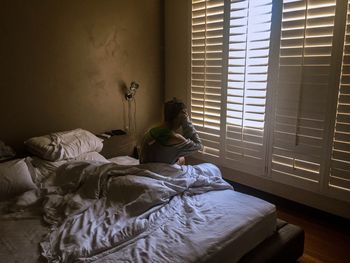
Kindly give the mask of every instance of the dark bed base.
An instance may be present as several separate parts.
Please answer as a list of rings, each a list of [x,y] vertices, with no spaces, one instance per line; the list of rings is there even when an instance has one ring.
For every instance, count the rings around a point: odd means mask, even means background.
[[[271,236],[265,240],[252,250],[246,254],[240,259],[239,263],[265,263],[282,262],[284,263],[295,262],[303,255],[304,247],[304,231],[299,227],[295,225],[290,224],[282,220],[278,219],[277,222],[277,229],[275,233]],[[231,250],[235,249],[229,245],[223,249],[219,252],[212,256],[207,262],[221,262],[234,263],[229,259],[230,251]]]

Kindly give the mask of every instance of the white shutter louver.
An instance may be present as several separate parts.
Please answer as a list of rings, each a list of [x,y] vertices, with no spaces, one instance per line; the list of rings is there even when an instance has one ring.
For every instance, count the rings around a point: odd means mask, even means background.
[[[191,116],[196,128],[199,132],[205,147],[201,159],[251,174],[266,176],[268,180],[290,185],[317,193],[316,198],[320,195],[350,201],[350,0],[192,0],[191,75]],[[315,202],[310,199],[305,204]]]
[[[265,161],[263,142],[265,119],[266,97],[268,77],[272,7],[272,0],[231,0],[230,11],[229,38],[229,46],[226,115],[226,136],[225,159],[231,161],[237,161],[243,164],[244,167],[254,170],[259,169],[253,173],[261,173],[264,171]]]
[[[347,192],[347,197],[349,201],[350,183],[350,3],[348,3],[346,26],[344,44],[342,66],[338,96],[336,117],[331,160],[329,183],[330,188]]]
[[[276,88],[275,100],[276,104],[275,109],[272,154],[271,175],[273,179],[312,190],[318,190],[318,184],[320,180],[320,167],[322,163],[322,148],[324,147],[326,106],[328,102],[328,91],[330,87],[331,62],[335,16],[336,0],[283,0],[283,7],[281,33],[278,86]]]
[[[219,156],[220,146],[220,124],[221,102],[222,76],[223,49],[224,7],[224,0],[192,0],[192,27],[191,50],[191,116],[193,123],[201,138],[204,146],[203,152],[215,156]]]

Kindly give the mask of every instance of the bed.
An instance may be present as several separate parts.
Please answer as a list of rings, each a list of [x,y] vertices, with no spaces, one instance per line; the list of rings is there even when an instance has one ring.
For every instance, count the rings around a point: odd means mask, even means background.
[[[22,195],[0,202],[1,215],[0,220],[0,262],[179,262],[295,262],[303,253],[304,232],[300,228],[277,219],[275,206],[260,199],[234,191],[231,185],[223,180],[217,167],[211,164],[201,164],[197,166],[188,166],[157,164],[138,165],[137,160],[129,156],[118,156],[110,159],[113,154],[106,152],[106,148],[102,152],[108,159],[94,151],[83,153],[76,149],[78,156],[54,162],[35,157],[24,159],[36,187],[27,191]],[[121,137],[112,140],[125,140]]]

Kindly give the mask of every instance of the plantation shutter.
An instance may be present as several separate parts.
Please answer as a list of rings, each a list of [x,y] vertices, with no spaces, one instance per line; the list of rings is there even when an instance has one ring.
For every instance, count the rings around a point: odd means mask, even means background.
[[[223,55],[223,39],[224,17],[224,0],[192,0],[192,24],[191,47],[191,116],[193,123],[201,138],[204,146],[203,152],[210,155],[219,156],[220,150],[220,129],[221,107],[222,77]]]
[[[347,200],[349,200],[350,186],[350,3],[348,3],[345,35],[343,52],[342,67],[338,97],[334,136],[333,141],[333,146],[332,150],[329,183],[330,189],[344,191],[347,195]]]
[[[241,170],[250,171],[254,173],[263,173],[265,165],[264,144],[264,136],[266,96],[268,80],[268,73],[270,42],[272,7],[272,0],[231,0],[230,13],[228,73],[227,90],[226,117],[226,138],[225,157],[229,162],[236,161],[239,163],[233,162],[236,168]]]
[[[320,172],[325,135],[325,123],[328,98],[328,92],[330,88],[331,61],[333,40],[333,35],[335,16],[336,0],[284,0],[282,17],[278,84],[275,96],[274,124],[272,152],[271,177],[275,180],[280,181],[312,190],[317,191],[320,180]]]

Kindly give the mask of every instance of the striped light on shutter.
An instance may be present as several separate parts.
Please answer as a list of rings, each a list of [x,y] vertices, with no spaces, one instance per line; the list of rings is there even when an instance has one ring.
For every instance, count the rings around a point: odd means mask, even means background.
[[[313,190],[317,191],[320,180],[320,166],[322,162],[322,150],[325,136],[324,132],[326,111],[328,100],[329,78],[331,71],[331,61],[335,15],[336,0],[283,0],[279,69],[279,80],[275,99],[276,103],[274,123],[272,158],[272,170],[271,175],[273,179]]]
[[[264,161],[263,146],[263,142],[265,119],[265,109],[268,74],[272,9],[272,0],[231,0],[230,13],[229,48],[228,75],[227,92],[226,121],[226,159],[233,160],[240,162],[247,167],[251,167],[256,165],[261,166]]]
[[[331,165],[329,181],[329,187],[347,192],[347,198],[349,201],[350,183],[350,3],[348,3],[347,20],[343,53],[342,69],[341,73],[340,86],[338,96],[337,109],[333,142],[333,146],[331,160]]]
[[[220,148],[219,144],[220,140],[220,123],[221,101],[222,77],[223,47],[224,0],[192,0],[192,27],[191,50],[191,118],[202,140],[204,147],[203,152],[210,155],[219,156]]]

